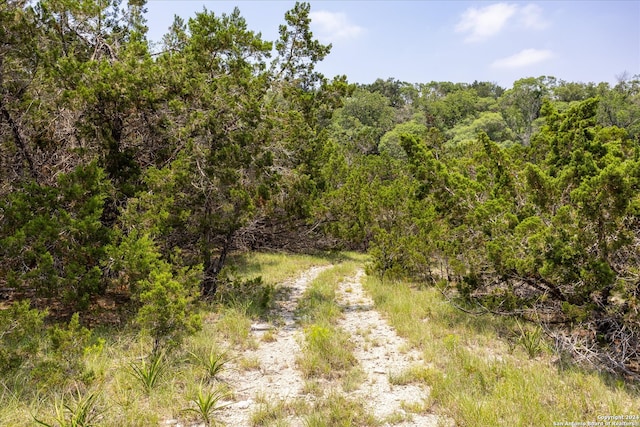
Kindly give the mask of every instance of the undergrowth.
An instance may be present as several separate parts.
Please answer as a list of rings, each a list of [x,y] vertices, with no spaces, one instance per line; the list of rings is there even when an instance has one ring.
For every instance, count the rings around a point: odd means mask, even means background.
[[[461,312],[446,302],[435,288],[420,289],[405,283],[382,283],[377,279],[368,277],[364,285],[373,297],[377,308],[386,314],[392,326],[414,346],[422,351],[428,367],[392,374],[390,381],[397,384],[420,381],[431,387],[430,404],[435,405],[435,412],[453,419],[456,425],[475,426],[503,425],[522,426],[540,426],[566,422],[583,423],[598,422],[598,415],[636,415],[640,413],[640,404],[638,390],[611,376],[558,364],[558,357],[549,352],[539,331],[525,326],[510,319],[488,316],[474,316]]]
[[[19,304],[0,312],[0,426],[32,427],[39,419],[43,425],[96,425],[107,427],[144,427],[161,424],[168,419],[184,420],[187,414],[213,426],[219,408],[229,396],[226,389],[219,384],[219,379],[237,353],[257,345],[250,335],[251,322],[267,317],[279,289],[275,284],[297,276],[312,266],[330,264],[335,256],[300,256],[288,254],[258,254],[232,256],[237,266],[229,276],[229,295],[223,295],[224,285],[217,301],[196,306],[204,320],[201,329],[186,337],[179,347],[165,353],[154,354],[154,341],[148,334],[141,334],[132,322],[91,330],[82,325],[82,320],[75,315],[69,323],[52,327],[45,323],[46,313],[30,309],[28,303]],[[255,369],[255,361],[246,360],[246,369]],[[244,359],[238,358],[238,366],[242,368]]]

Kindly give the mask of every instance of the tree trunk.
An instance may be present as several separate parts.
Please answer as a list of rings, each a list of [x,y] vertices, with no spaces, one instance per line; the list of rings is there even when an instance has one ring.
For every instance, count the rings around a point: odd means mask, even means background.
[[[39,180],[39,176],[35,167],[31,156],[27,148],[17,123],[12,119],[10,112],[6,108],[4,102],[0,98],[0,112],[5,121],[7,122],[11,129],[15,143],[24,160],[27,164],[31,176],[37,183]]]
[[[204,275],[201,287],[202,297],[210,297],[216,294],[218,282],[218,276],[225,264],[227,256],[231,249],[233,243],[235,231],[230,231],[225,237],[224,243],[216,260],[212,260],[209,247],[204,251],[209,255],[205,257],[204,268]]]

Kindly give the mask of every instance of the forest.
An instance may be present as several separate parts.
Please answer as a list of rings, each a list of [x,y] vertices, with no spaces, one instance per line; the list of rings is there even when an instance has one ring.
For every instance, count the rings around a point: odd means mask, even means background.
[[[202,326],[198,305],[250,289],[236,277],[233,253],[248,251],[283,251],[293,253],[355,251],[368,254],[367,273],[391,284],[401,280],[436,289],[458,310],[480,316],[487,314],[510,317],[538,326],[574,359],[634,382],[640,378],[640,76],[622,76],[617,84],[569,82],[550,76],[524,77],[507,89],[485,81],[409,83],[386,77],[369,84],[353,84],[344,76],[328,79],[314,69],[332,50],[312,37],[308,3],[297,3],[284,17],[278,40],[268,41],[248,27],[238,8],[228,15],[204,10],[186,21],[177,17],[159,45],[147,40],[144,0],[39,0],[6,0],[0,7],[0,343],[1,378],[28,372],[35,384],[44,376],[80,375],[73,357],[100,345],[92,331],[126,324],[150,336],[153,354],[172,350]],[[45,347],[59,356],[39,360]]]

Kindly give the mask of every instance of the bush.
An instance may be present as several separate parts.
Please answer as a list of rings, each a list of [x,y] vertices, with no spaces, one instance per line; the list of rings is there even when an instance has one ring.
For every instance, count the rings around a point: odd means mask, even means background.
[[[249,279],[238,279],[228,277],[224,279],[220,279],[216,297],[221,304],[232,306],[240,306],[245,307],[248,315],[260,317],[266,315],[268,311],[272,308],[276,290],[274,285],[263,281],[261,277]]]
[[[185,336],[193,333],[201,328],[201,316],[192,312],[191,307],[194,298],[190,290],[193,286],[193,278],[188,277],[187,272],[181,272],[186,286],[176,279],[167,264],[161,263],[157,271],[151,272],[148,279],[142,280],[138,286],[141,290],[140,297],[141,307],[138,312],[136,320],[143,330],[151,336],[154,342],[153,353],[157,354],[159,350],[164,349],[169,350],[179,345]]]
[[[2,373],[11,374],[24,365],[32,365],[43,342],[43,320],[47,313],[36,309],[30,309],[30,305],[28,301],[15,302],[8,310],[0,310],[0,366],[3,366]]]

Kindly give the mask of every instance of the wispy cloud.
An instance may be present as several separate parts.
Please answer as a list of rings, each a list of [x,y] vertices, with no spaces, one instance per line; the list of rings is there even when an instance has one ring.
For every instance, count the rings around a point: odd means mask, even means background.
[[[469,33],[465,40],[466,42],[477,42],[485,40],[500,32],[507,22],[517,11],[517,6],[512,4],[502,3],[498,3],[480,8],[470,8],[465,11],[455,28],[456,32]]]
[[[542,8],[534,4],[530,4],[520,8],[519,14],[519,19],[522,25],[526,28],[540,30],[547,28],[549,24],[549,22],[545,20],[542,14]]]
[[[319,37],[330,41],[356,38],[365,32],[364,28],[352,23],[344,13],[324,11],[315,11],[310,13],[310,17],[312,21],[312,26],[316,27]]]
[[[515,54],[495,61],[491,65],[495,68],[505,68],[509,69],[520,68],[543,62],[553,57],[553,52],[549,50],[531,49],[525,49]]]
[[[460,19],[455,28],[456,32],[468,34],[464,42],[482,42],[500,33],[507,25],[511,21],[517,21],[520,28],[539,30],[545,28],[550,24],[544,19],[542,8],[534,4],[530,4],[522,6],[511,3],[497,3],[479,8],[472,7],[464,11]]]

